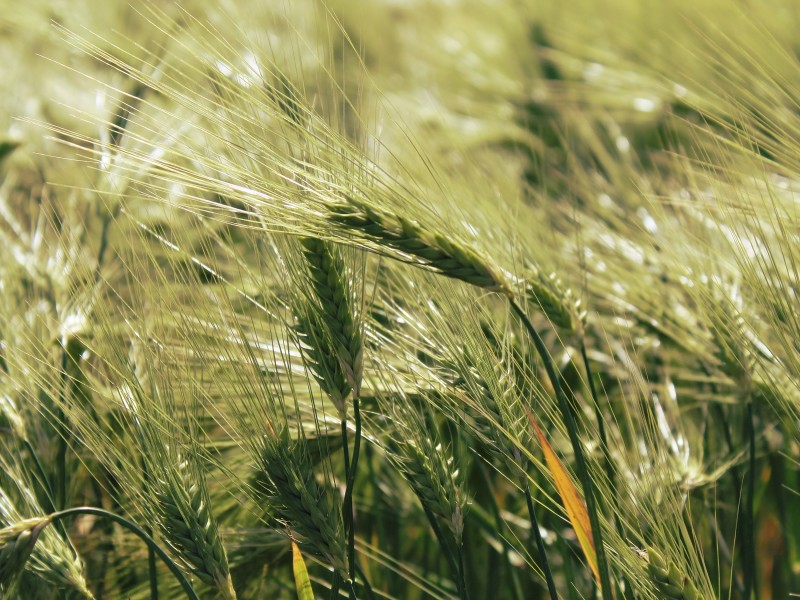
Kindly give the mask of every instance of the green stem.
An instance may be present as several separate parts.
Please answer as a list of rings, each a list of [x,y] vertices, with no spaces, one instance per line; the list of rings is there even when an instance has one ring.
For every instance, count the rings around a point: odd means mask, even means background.
[[[461,567],[464,563],[455,556],[434,514],[428,508],[423,507],[425,513],[434,532],[439,544],[446,556],[456,577],[456,584],[459,596],[463,600],[468,600],[468,595],[463,571]]]
[[[53,491],[48,478],[36,452],[31,443],[26,439],[22,439],[22,444],[25,447],[33,462],[40,480],[40,483],[44,491],[45,498],[48,504],[44,507],[47,512],[56,512],[54,501]],[[72,545],[71,540],[63,523],[59,522],[56,526],[67,544]]]
[[[523,471],[523,490],[531,523],[531,532],[534,537],[540,557],[542,570],[544,574],[551,600],[558,600],[558,596],[552,573],[549,564],[534,505],[530,489],[527,473]],[[518,450],[514,450],[518,466],[521,462],[522,458]]]
[[[60,385],[59,396],[59,405],[56,410],[55,421],[55,427],[58,435],[57,448],[57,453],[55,461],[56,474],[54,503],[57,509],[61,509],[66,505],[67,493],[67,436],[66,417],[64,410],[66,400],[68,381],[67,367],[68,363],[68,354],[66,344],[62,348]]]
[[[361,579],[364,590],[365,595],[367,600],[375,600],[375,594],[363,570],[360,566],[356,566],[356,571],[358,575]]]
[[[152,548],[148,546],[148,568],[150,587],[151,600],[158,600],[159,594],[156,567],[156,559],[155,554]],[[148,488],[150,484],[149,470],[143,455],[140,460],[142,471],[144,487]],[[144,531],[150,536],[152,536],[152,529],[148,527]],[[141,439],[141,432],[139,432],[140,436]]]
[[[558,596],[544,545],[543,539],[539,528],[538,521],[535,511],[529,485],[527,479],[527,475],[525,475],[524,490],[528,510],[531,522],[531,527],[540,557],[542,569],[544,573],[549,593],[552,600],[558,600]]]
[[[347,422],[346,416],[341,421],[341,432],[343,456],[345,475],[345,483],[349,482],[350,474],[349,439],[348,441]],[[347,515],[344,516],[346,522]]]
[[[330,591],[330,600],[336,600],[339,596],[339,592],[341,584],[341,578],[337,571],[334,571],[333,579]]]
[[[142,529],[134,523],[121,516],[102,509],[91,507],[76,507],[57,512],[50,515],[51,522],[55,522],[65,518],[77,515],[93,515],[113,521],[123,526],[143,540],[150,549],[162,560],[169,570],[173,573],[190,600],[200,600],[184,573],[162,548]]]
[[[349,574],[351,581],[355,582],[356,569],[355,558],[355,517],[353,505],[353,493],[360,450],[361,434],[362,425],[361,420],[359,401],[358,397],[354,393],[353,400],[353,415],[355,427],[355,433],[352,458],[347,475],[346,486],[344,498],[345,524],[348,536],[348,558]],[[344,432],[346,444],[346,427]]]
[[[754,504],[756,469],[755,436],[754,413],[752,399],[747,404],[747,411],[745,423],[749,445],[749,472],[747,480],[745,507],[746,532],[747,538],[744,545],[748,548],[746,566],[744,575],[745,580],[744,584],[745,590],[744,596],[745,600],[750,600],[753,593],[758,600],[758,592],[756,582],[755,533],[755,523]]]
[[[776,506],[776,515],[782,526],[781,538],[784,545],[784,549],[781,555],[785,580],[784,589],[795,589],[794,582],[794,574],[792,570],[792,536],[787,532],[791,531],[790,520],[786,505],[785,496],[786,491],[792,489],[785,480],[784,456],[776,454],[770,454],[768,458],[771,471],[770,484],[772,488],[772,493]]]
[[[586,373],[588,384],[594,407],[596,419],[601,442],[601,447],[604,458],[604,466],[610,489],[616,490],[616,471],[610,453],[608,440],[598,394],[595,386],[593,374],[587,352],[586,348],[585,339],[582,334],[580,341],[580,350]],[[621,583],[625,591],[622,596],[629,596],[631,588],[624,574]],[[618,532],[622,528],[616,512],[612,510],[612,518],[614,527]],[[619,586],[616,591],[621,592]]]
[[[575,419],[571,408],[562,388],[551,357],[548,350],[541,337],[532,324],[523,310],[513,299],[508,299],[512,309],[517,315],[533,341],[542,360],[550,382],[555,392],[560,411],[569,436],[575,457],[578,476],[582,484],[594,542],[598,569],[600,576],[602,593],[604,600],[612,600],[613,598],[598,509],[596,502],[596,491],[594,483],[590,475],[579,436]]]
[[[49,480],[35,450],[31,444],[27,439],[22,439],[21,441],[32,460],[36,469],[41,484],[44,491],[47,504],[44,508],[49,512],[55,512],[56,510],[54,502],[53,493]]]
[[[156,555],[152,548],[148,547],[148,568],[150,583],[150,588],[151,600],[158,600],[159,595],[156,566]]]
[[[580,600],[578,596],[575,584],[574,585],[575,578],[573,570],[573,560],[572,553],[567,543],[563,537],[559,537],[557,542],[561,548],[561,553],[563,557],[564,573],[568,583],[567,590],[569,600]],[[596,589],[595,585],[592,589]]]
[[[468,595],[466,582],[465,575],[466,571],[463,548],[463,545],[457,549],[458,570],[459,584],[463,592],[463,598],[468,599]]]
[[[505,524],[502,518],[498,504],[494,494],[492,482],[486,468],[485,464],[481,463],[480,470],[484,479],[488,493],[487,497],[494,520],[494,530],[499,534],[503,529]],[[521,588],[516,570],[511,560],[511,553],[512,547],[502,534],[497,536],[504,550],[503,555],[505,559],[507,568],[514,590],[516,600],[523,598],[523,593]],[[491,593],[485,594],[488,599],[497,588],[492,586]],[[491,576],[486,585],[493,584]],[[476,514],[474,509],[470,514]],[[491,525],[487,527],[491,530]]]
[[[345,495],[342,508],[345,533],[348,538],[348,546],[347,550],[348,556],[348,562],[349,578],[352,583],[353,580],[353,567],[349,560],[350,550],[349,539],[352,526],[352,506],[348,506],[349,499],[348,494],[350,490],[351,465],[349,453],[349,445],[347,429],[347,421],[346,416],[341,419],[341,430],[343,457],[345,474]],[[350,600],[355,600],[355,594],[351,585],[349,595]],[[338,595],[338,580],[334,578],[334,584]]]
[[[606,431],[598,396],[595,386],[592,372],[585,344],[585,339],[581,336],[580,345],[580,350],[588,382],[590,392],[593,402],[604,459],[604,464],[607,478],[612,489],[615,489],[615,484],[616,474],[611,459]],[[615,523],[617,518],[615,513],[614,517]]]

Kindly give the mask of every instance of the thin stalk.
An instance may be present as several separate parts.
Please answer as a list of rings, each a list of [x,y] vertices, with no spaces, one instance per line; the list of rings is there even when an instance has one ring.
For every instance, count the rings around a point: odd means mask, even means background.
[[[341,422],[341,429],[343,456],[345,475],[345,496],[343,502],[343,517],[345,532],[348,537],[348,560],[349,578],[352,583],[354,571],[353,566],[349,558],[350,554],[350,533],[352,529],[352,523],[353,519],[351,497],[347,498],[350,493],[350,482],[352,470],[349,453],[349,445],[347,429],[347,420],[345,415]],[[355,600],[355,594],[351,585],[350,592],[350,600]],[[350,506],[347,505],[350,501]]]
[[[355,581],[356,570],[355,559],[355,517],[353,505],[353,493],[360,450],[361,434],[362,424],[358,397],[354,393],[353,400],[353,414],[355,429],[355,433],[353,449],[352,460],[349,465],[347,476],[344,500],[345,524],[348,536],[348,561],[350,580]],[[346,437],[346,426],[343,419],[344,434]]]
[[[48,512],[54,512],[57,510],[54,503],[53,491],[50,482],[35,450],[28,439],[23,439],[22,442],[33,462],[42,486],[47,504],[44,508]],[[60,522],[56,525],[59,530],[59,532],[67,543],[72,546],[71,541],[66,528],[63,523]]]
[[[333,581],[332,582],[330,592],[330,600],[336,600],[338,597],[341,584],[341,578],[337,571],[334,571]]]
[[[542,570],[544,574],[551,600],[558,600],[558,596],[543,540],[539,526],[531,493],[527,473],[523,471],[523,490],[531,523],[531,532],[534,537],[540,557]],[[519,451],[515,449],[515,457],[518,463],[522,460]]]
[[[528,510],[530,517],[532,530],[541,559],[541,564],[545,577],[549,593],[552,600],[558,600],[557,592],[550,567],[537,519],[528,482],[525,475],[524,490]]]
[[[151,547],[148,547],[148,568],[150,584],[150,594],[151,600],[158,600],[159,595],[158,588],[158,584],[156,566],[156,557],[155,553]]]
[[[59,393],[60,397],[59,407],[57,408],[55,417],[56,421],[55,426],[58,437],[57,446],[57,452],[55,461],[56,474],[54,502],[56,508],[63,509],[66,504],[67,494],[67,454],[68,448],[67,437],[66,416],[63,409],[66,399],[68,380],[67,368],[68,356],[66,345],[62,346],[61,368],[60,389]]]
[[[559,543],[562,547],[562,551],[565,576],[568,583],[567,590],[569,600],[579,600],[575,584],[574,585],[573,561],[571,553],[564,538],[560,538]]]
[[[348,483],[350,476],[350,467],[349,444],[347,428],[347,420],[344,416],[341,421],[341,429],[342,447],[345,476],[345,482]],[[345,520],[347,517],[345,514]]]
[[[720,557],[726,561],[732,569],[734,566],[734,557],[721,531],[718,523],[716,514],[709,508],[707,516],[716,544],[717,560],[721,569],[721,562]],[[738,578],[733,578],[733,584],[737,586],[737,590],[741,594],[745,593],[742,585]]]
[[[159,595],[157,578],[155,554],[152,548],[148,546],[148,568],[150,587],[151,600],[158,600]],[[141,461],[141,465],[143,477],[143,482],[146,489],[150,485],[149,478],[149,472],[146,462],[142,456]],[[145,531],[149,536],[152,536],[152,529],[146,526]]]
[[[349,446],[347,428],[347,420],[345,416],[341,421],[341,428],[342,446],[345,475],[345,481],[348,482],[350,477],[350,468]],[[338,571],[334,570],[334,574],[330,591],[330,599],[334,600],[338,597],[342,581]],[[345,508],[343,517],[346,530],[348,526],[348,513]]]
[[[76,507],[57,512],[50,515],[51,522],[56,522],[65,518],[77,515],[92,515],[113,521],[126,528],[143,540],[148,547],[160,558],[177,579],[187,596],[191,600],[200,600],[184,573],[162,548],[142,529],[134,523],[121,516],[102,509],[91,507]]]
[[[458,561],[458,571],[459,583],[463,590],[463,597],[467,600],[467,588],[465,576],[466,571],[464,555],[463,546],[458,548],[456,556]]]
[[[754,504],[756,469],[755,434],[754,414],[752,400],[748,400],[747,405],[747,412],[745,422],[746,433],[749,443],[749,469],[747,484],[745,504],[746,539],[744,545],[748,548],[746,565],[744,574],[745,600],[750,600],[753,594],[758,600],[758,590],[756,580],[755,535],[755,523]]]
[[[785,457],[779,455],[769,454],[770,469],[773,475],[769,480],[773,490],[772,495],[775,500],[777,516],[780,523],[784,524],[781,536],[786,549],[781,553],[783,565],[783,572],[786,578],[786,589],[795,589],[794,580],[794,574],[792,568],[792,537],[786,532],[791,531],[789,514],[786,507],[785,492],[792,489],[785,480],[785,468],[784,463]]]
[[[581,335],[580,344],[580,350],[588,382],[590,392],[593,402],[601,443],[602,450],[604,457],[604,466],[609,483],[612,489],[615,489],[616,474],[611,459],[606,431],[598,396],[595,386],[592,372],[585,344],[585,340]],[[617,519],[616,512],[614,515],[614,520],[616,525]]]
[[[572,410],[562,388],[551,357],[543,341],[523,310],[513,299],[508,299],[513,310],[517,315],[533,341],[545,367],[550,382],[555,392],[561,414],[568,432],[575,457],[578,475],[583,487],[586,504],[592,530],[598,569],[600,575],[602,592],[605,600],[613,600],[612,591],[596,499],[596,491],[594,483],[589,473]]]
[[[94,282],[96,286],[100,281],[102,267],[105,259],[109,243],[109,230],[114,214],[107,212],[102,216],[102,221],[99,246],[97,257],[97,263],[94,274]]]
[[[616,490],[616,473],[609,449],[609,445],[598,395],[595,385],[591,366],[586,348],[585,339],[581,334],[580,343],[581,358],[583,362],[594,407],[596,420],[598,424],[598,428],[604,460],[604,466],[610,489]],[[620,583],[624,585],[624,591],[623,596],[629,596],[630,586],[624,574]],[[618,532],[620,529],[620,523],[616,512],[612,510],[612,518],[614,527]],[[618,591],[622,591],[618,586]]]
[[[499,507],[493,492],[491,480],[484,464],[480,463],[480,469],[486,485],[486,489],[489,491],[488,498],[489,504],[495,521],[494,526],[504,550],[503,555],[505,558],[508,571],[511,579],[515,594],[516,599],[522,598],[523,596],[516,570],[512,564],[510,554],[511,550],[511,546],[500,533],[504,526],[504,522],[500,513]],[[487,593],[486,597],[491,597],[491,593]],[[490,592],[494,592],[496,588],[493,587]],[[490,579],[489,584],[493,583]],[[470,514],[474,514],[473,510]]]
[[[358,575],[361,579],[364,590],[365,595],[368,600],[374,600],[375,596],[374,592],[363,569],[359,566],[356,566],[356,571]]]
[[[468,595],[463,571],[461,567],[463,561],[455,556],[441,529],[435,516],[428,508],[423,507],[425,513],[439,543],[447,558],[456,577],[456,584],[459,596],[463,600],[468,600]]]
[[[53,491],[48,478],[35,450],[28,439],[21,439],[22,443],[32,460],[44,491],[47,504],[44,508],[49,512],[55,512],[56,509],[54,503]]]

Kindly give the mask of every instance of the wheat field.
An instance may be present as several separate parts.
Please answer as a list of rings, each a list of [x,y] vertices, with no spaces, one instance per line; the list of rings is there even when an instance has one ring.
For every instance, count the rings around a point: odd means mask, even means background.
[[[0,598],[19,599],[533,599],[782,599],[800,595],[800,46],[800,7],[790,0],[722,1],[333,0],[249,1],[0,0]]]

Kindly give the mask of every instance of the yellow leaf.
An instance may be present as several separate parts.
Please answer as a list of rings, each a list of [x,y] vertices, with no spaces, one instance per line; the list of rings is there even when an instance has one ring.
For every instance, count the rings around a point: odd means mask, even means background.
[[[292,560],[294,577],[298,600],[314,600],[314,595],[304,559],[298,545],[292,540],[292,552],[293,556]]]
[[[535,420],[532,413],[526,408],[528,418],[534,429],[543,451],[547,465],[552,475],[558,492],[564,505],[569,520],[576,534],[587,561],[597,581],[599,582],[599,574],[593,537],[588,512],[585,504],[577,489]]]

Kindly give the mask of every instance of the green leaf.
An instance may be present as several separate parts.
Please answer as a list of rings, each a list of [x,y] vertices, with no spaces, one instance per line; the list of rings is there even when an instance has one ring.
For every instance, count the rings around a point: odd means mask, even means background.
[[[293,556],[292,560],[294,577],[298,600],[314,600],[313,591],[304,559],[298,545],[292,540],[292,552]]]
[[[579,491],[535,420],[532,413],[526,409],[528,418],[534,429],[543,451],[548,468],[553,476],[554,482],[566,510],[568,518],[575,532],[588,563],[595,577],[599,581],[599,574],[595,549],[588,511]]]

